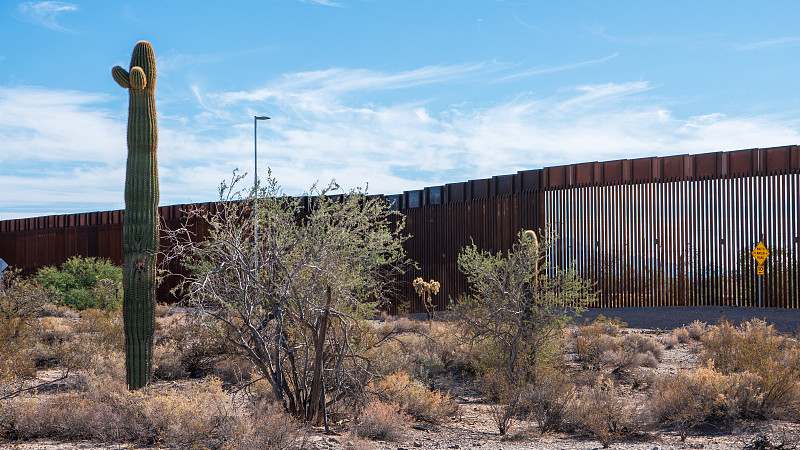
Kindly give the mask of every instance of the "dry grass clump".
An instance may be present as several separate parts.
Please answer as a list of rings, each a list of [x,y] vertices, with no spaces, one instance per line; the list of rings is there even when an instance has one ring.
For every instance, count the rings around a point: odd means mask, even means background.
[[[376,326],[374,338],[378,344],[371,350],[370,354],[375,362],[378,373],[386,375],[401,371],[407,372],[410,376],[422,380],[428,380],[445,373],[460,373],[469,367],[469,352],[461,342],[459,329],[454,323],[438,321],[428,323],[402,317],[390,319]]]
[[[691,335],[688,329],[684,327],[673,330],[671,336],[673,336],[677,342],[683,344],[688,343],[691,339]]]
[[[699,320],[694,320],[691,324],[685,327],[685,331],[686,330],[690,339],[698,341],[705,335],[709,328],[706,322],[703,322]]]
[[[398,371],[374,383],[371,388],[376,394],[390,402],[397,403],[401,409],[416,419],[437,424],[456,414],[458,410],[458,405],[448,394],[430,389],[420,382],[411,378],[406,372]]]
[[[375,399],[366,404],[351,430],[352,433],[359,437],[376,440],[393,441],[399,441],[408,427],[409,419],[405,414],[400,411],[400,405],[394,402],[385,402]]]
[[[528,416],[537,426],[542,433],[564,430],[571,409],[576,395],[577,389],[563,370],[553,370],[542,375],[535,385],[531,385],[522,391],[522,403],[520,412]]]
[[[189,378],[200,378],[210,375],[218,377],[227,385],[236,385],[251,380],[252,364],[245,358],[241,357],[233,346],[226,340],[217,327],[212,326],[203,315],[189,313],[185,314],[165,314],[158,322],[154,340],[153,377],[162,380],[175,380]]]
[[[623,350],[635,354],[650,354],[658,361],[662,360],[664,348],[655,338],[638,333],[631,333],[624,336],[621,341],[621,346]]]
[[[102,383],[94,383],[88,391],[63,393],[59,395],[26,396],[15,399],[4,409],[3,426],[3,435],[8,438],[25,440],[46,438],[65,441],[78,440],[92,440],[104,442],[128,442],[140,445],[167,445],[182,448],[199,447],[220,448],[222,443],[238,438],[240,424],[227,403],[219,381],[213,379],[196,384],[184,392],[128,392],[122,384],[107,380]]]
[[[627,372],[639,367],[656,367],[663,356],[664,347],[657,340],[639,333],[630,333],[619,337],[620,328],[626,324],[618,320],[609,320],[599,315],[597,320],[580,327],[573,331],[571,339],[573,348],[576,354],[576,359],[587,369],[598,370],[602,368],[607,368],[615,372]]]
[[[600,441],[605,449],[609,447],[611,443],[623,437],[638,428],[635,411],[621,396],[618,388],[610,378],[600,377],[594,387],[585,387],[576,393],[573,407],[570,411],[570,421],[576,431],[587,433]]]
[[[164,446],[174,448],[283,448],[298,439],[297,422],[285,414],[278,404],[256,404],[250,414],[237,410],[223,390],[221,380],[210,378],[192,384],[188,388],[162,391],[155,390],[128,392],[123,384],[110,379],[92,383],[86,391],[62,393],[57,395],[32,395],[19,397],[0,407],[0,422],[3,438],[14,440],[51,439],[63,441],[90,440],[102,442],[121,442],[145,446]]]
[[[649,404],[653,419],[658,423],[676,428],[682,441],[688,437],[698,425],[705,423],[723,423],[730,420],[732,407],[737,401],[732,395],[736,391],[735,387],[736,381],[714,370],[713,367],[699,367],[694,371],[681,371],[677,374],[665,376],[659,379],[651,393]]]
[[[612,352],[619,349],[619,342],[617,338],[621,328],[626,325],[618,319],[612,320],[607,319],[600,314],[595,321],[586,323],[585,325],[579,326],[571,332],[570,340],[578,361],[582,363],[585,368],[594,369],[599,369],[601,362],[601,355],[607,352]]]
[[[773,327],[762,320],[754,319],[735,328],[729,321],[721,321],[710,329],[703,337],[704,348],[701,354],[701,360],[712,365],[723,374],[750,374],[758,378],[752,393],[756,397],[753,402],[747,402],[752,406],[743,410],[743,415],[756,418],[797,417],[800,410],[800,343],[793,339],[780,335]]]
[[[298,421],[285,412],[279,403],[270,401],[262,401],[253,405],[248,424],[242,440],[242,445],[236,448],[255,449],[280,449],[302,447],[302,437],[298,431],[300,425]]]

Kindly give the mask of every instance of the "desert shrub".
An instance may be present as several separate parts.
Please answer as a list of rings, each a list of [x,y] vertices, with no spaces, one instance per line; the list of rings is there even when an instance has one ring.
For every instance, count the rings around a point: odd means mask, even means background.
[[[601,314],[591,321],[587,319],[582,328],[582,334],[587,335],[606,335],[614,337],[618,336],[623,328],[627,327],[627,322],[621,321],[618,317],[608,318]]]
[[[299,422],[287,413],[279,403],[271,401],[261,401],[253,406],[250,416],[249,428],[243,439],[243,443],[240,448],[257,450],[262,449],[283,449],[292,447],[301,439],[298,432]]]
[[[559,431],[563,429],[576,394],[576,388],[564,371],[555,370],[541,376],[536,384],[527,386],[522,392],[520,412],[531,418],[536,424],[541,432]]]
[[[90,350],[95,352],[106,353],[115,351],[120,352],[124,351],[124,335],[121,311],[117,310],[108,311],[93,308],[82,311],[80,320],[75,323],[74,328],[79,335],[77,339]]]
[[[621,349],[609,350],[602,353],[599,358],[599,367],[610,369],[612,372],[617,373],[627,372],[637,367],[639,361],[637,358],[637,354]]]
[[[212,373],[222,381],[225,385],[239,385],[247,382],[252,379],[252,373],[256,370],[250,361],[237,355],[228,355],[218,360],[214,365]]]
[[[730,379],[709,367],[700,367],[695,372],[683,371],[660,378],[652,390],[649,403],[651,415],[659,423],[676,428],[683,442],[693,431],[695,427],[703,423],[719,422],[726,417],[725,409],[726,393],[730,384]]]
[[[727,374],[735,372],[749,371],[755,373],[762,373],[764,364],[771,359],[783,359],[785,350],[790,347],[797,346],[795,342],[786,339],[778,334],[774,327],[759,319],[754,319],[737,327],[730,322],[722,320],[708,331],[703,338],[704,350],[701,357],[704,361],[713,361],[716,368],[723,373]]]
[[[698,320],[694,320],[691,324],[685,327],[686,330],[690,339],[695,340],[700,340],[703,336],[708,331],[708,327],[707,323]]]
[[[181,359],[182,355],[173,343],[163,343],[153,347],[153,378],[160,380],[176,380],[186,378],[188,374]]]
[[[636,429],[634,411],[621,397],[617,388],[611,379],[601,376],[594,387],[586,387],[580,390],[575,397],[574,406],[570,412],[570,421],[578,431],[586,432],[601,442],[604,448],[609,447],[611,443]]]
[[[756,407],[744,408],[743,415],[766,418],[779,417],[788,412],[797,412],[800,401],[800,387],[798,383],[800,376],[800,344],[795,340],[779,335],[772,325],[768,325],[762,320],[754,319],[735,328],[730,322],[722,321],[710,328],[703,338],[704,349],[701,355],[701,360],[711,364],[724,375],[750,373],[758,376],[758,383],[753,393],[760,399]]]
[[[225,337],[220,327],[208,318],[193,309],[185,314],[158,321],[154,339],[154,376],[161,379],[200,378],[209,375],[215,375],[223,379],[226,383],[233,384],[248,377],[252,366],[248,363],[239,366],[225,361],[236,355],[238,351]]]
[[[94,383],[85,391],[64,393],[53,396],[25,396],[16,398],[6,407],[0,420],[3,437],[17,439],[94,440],[104,442],[127,442],[139,445],[155,445],[176,448],[220,448],[230,444],[240,444],[246,423],[242,415],[236,414],[221,387],[220,381],[212,378],[194,384],[184,391],[148,392],[128,392],[122,383]]]
[[[51,368],[61,365],[69,366],[69,350],[72,346],[77,335],[74,328],[75,322],[55,317],[50,316],[37,319],[37,324],[30,350],[30,357],[37,368]]]
[[[13,394],[19,387],[19,383],[35,374],[35,365],[32,359],[32,351],[35,341],[35,332],[37,323],[36,316],[47,299],[45,291],[34,282],[21,278],[18,271],[8,270],[0,280],[0,352],[0,398]]]
[[[574,333],[574,347],[578,361],[588,368],[593,369],[606,368],[617,374],[629,372],[638,367],[645,367],[656,368],[663,355],[663,347],[657,340],[639,333],[629,333],[620,338],[612,336],[618,328],[608,326],[609,321],[603,320],[598,323],[581,327]]]
[[[688,329],[684,327],[680,328],[674,329],[670,336],[674,337],[678,343],[687,343],[691,340],[691,335]]]
[[[659,360],[650,352],[644,353],[636,353],[634,361],[636,367],[644,367],[648,368],[653,369],[657,368],[659,364]]]
[[[491,368],[478,377],[478,386],[486,395],[490,402],[489,409],[489,414],[498,431],[502,435],[506,435],[514,425],[518,416],[521,412],[523,393],[519,386],[511,383],[506,373],[502,370],[498,368]]]
[[[416,419],[432,423],[440,423],[458,412],[458,405],[449,395],[430,389],[422,383],[409,377],[407,373],[400,371],[385,377],[373,384],[372,389],[382,398],[395,403],[404,411]]]
[[[617,352],[620,348],[620,342],[618,338],[621,328],[628,326],[618,318],[610,319],[599,314],[594,321],[587,320],[584,324],[576,327],[571,330],[569,339],[577,360],[586,368],[596,370],[603,366],[602,355],[606,354],[605,361],[614,356],[608,352]]]
[[[631,333],[624,335],[621,341],[621,348],[628,352],[636,354],[650,354],[658,360],[662,359],[664,348],[657,340],[643,334],[637,333]]]
[[[489,354],[479,352],[475,358],[482,361],[481,373],[496,368],[504,371],[509,384],[523,385],[536,380],[537,373],[562,360],[563,331],[569,322],[595,298],[589,283],[579,277],[573,268],[560,270],[548,267],[546,256],[554,244],[555,238],[551,232],[545,232],[540,243],[533,232],[519,232],[517,241],[507,253],[492,253],[479,249],[474,243],[463,249],[458,258],[458,267],[466,276],[472,290],[455,308],[466,334],[475,345],[476,351],[489,350]]]
[[[351,430],[356,436],[375,440],[396,441],[400,440],[403,436],[409,420],[403,413],[399,411],[399,404],[392,402],[384,402],[375,399],[366,404]]]
[[[447,373],[459,374],[470,366],[469,352],[461,342],[461,332],[455,322],[434,321],[428,324],[423,322],[404,318],[393,318],[375,327],[372,341],[383,341],[378,345],[372,345],[369,351],[369,356],[374,362],[374,370],[381,375],[387,375],[400,371],[404,371],[414,378],[425,381]]]
[[[602,333],[597,334],[590,331],[586,333],[578,332],[575,336],[573,346],[577,359],[585,368],[592,369],[598,369],[602,366],[601,356],[608,353],[618,351],[620,347],[619,341],[616,337]]]
[[[768,395],[764,390],[762,376],[749,372],[734,373],[727,375],[721,373],[710,363],[692,372],[682,371],[676,374],[661,377],[651,391],[650,405],[653,418],[660,423],[676,427],[683,441],[690,435],[695,427],[704,423],[727,427],[742,419],[759,419],[764,418],[778,410],[778,405],[764,402]]]
[[[88,308],[114,309],[118,307],[122,297],[122,269],[106,259],[92,257],[86,258],[75,256],[63,263],[60,268],[49,266],[40,269],[35,276],[36,281],[49,290],[56,303],[80,310]]]
[[[675,336],[674,332],[667,335],[663,337],[664,345],[665,349],[671,349],[677,347],[679,344],[679,339]]]
[[[234,171],[231,181],[220,184],[219,208],[215,211],[199,208],[187,211],[189,217],[207,225],[209,232],[204,242],[197,242],[191,229],[181,228],[167,232],[171,250],[166,259],[179,259],[189,270],[179,289],[188,303],[201,309],[228,344],[236,347],[271,385],[280,402],[296,417],[320,426],[330,409],[358,407],[365,399],[365,386],[373,379],[372,362],[367,353],[371,339],[371,325],[366,322],[386,299],[406,263],[403,246],[404,218],[380,198],[368,197],[364,191],[357,189],[345,192],[333,181],[326,187],[311,187],[312,198],[288,197],[270,175],[258,189],[238,189],[243,177]],[[259,242],[254,246],[251,231],[257,223]],[[257,203],[259,215],[251,214]]]
[[[57,305],[53,303],[48,302],[48,303],[43,304],[38,313],[38,317],[42,318],[46,317],[63,318],[67,319],[76,320],[80,317],[79,313],[75,310],[66,306],[61,305]]]

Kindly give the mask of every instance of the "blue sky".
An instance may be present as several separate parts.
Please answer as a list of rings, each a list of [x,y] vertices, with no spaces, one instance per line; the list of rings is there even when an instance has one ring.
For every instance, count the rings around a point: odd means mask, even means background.
[[[118,2],[113,0],[24,2],[0,1],[0,219],[123,208],[127,92],[115,84],[109,70],[116,64],[127,68],[135,42],[148,39],[156,51],[158,71],[156,94],[160,135],[159,160],[162,205],[215,200],[217,185],[236,168],[253,173],[253,115],[270,115],[274,120],[259,123],[259,170],[264,177],[267,166],[290,195],[335,178],[345,188],[368,185],[370,193],[389,193],[555,165],[579,162],[800,144],[800,34],[797,30],[800,2],[691,1],[277,0],[218,2],[171,0]]]

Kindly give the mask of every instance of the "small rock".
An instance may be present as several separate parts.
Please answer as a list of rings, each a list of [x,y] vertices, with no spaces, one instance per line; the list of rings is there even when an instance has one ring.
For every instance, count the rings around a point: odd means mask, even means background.
[[[456,444],[450,446],[447,448],[452,449],[460,449],[460,445]]]
[[[414,441],[412,445],[415,447],[422,447],[422,444],[420,442],[416,441]]]

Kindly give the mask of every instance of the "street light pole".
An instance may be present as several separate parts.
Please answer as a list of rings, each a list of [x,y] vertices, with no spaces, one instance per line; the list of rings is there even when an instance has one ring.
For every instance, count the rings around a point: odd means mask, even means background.
[[[257,160],[257,124],[259,120],[269,120],[271,117],[263,116],[254,116],[254,268],[257,281],[258,279],[258,204],[258,183]]]

